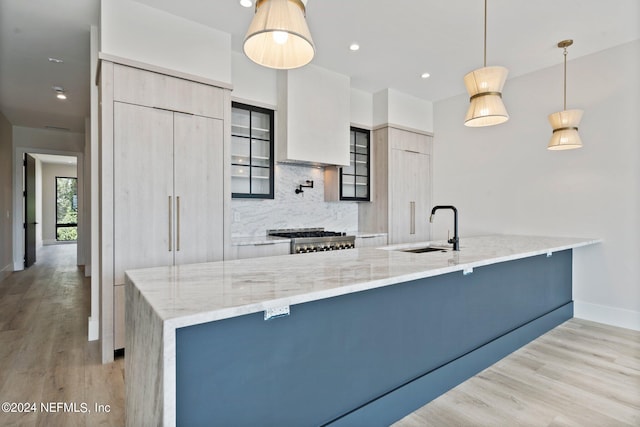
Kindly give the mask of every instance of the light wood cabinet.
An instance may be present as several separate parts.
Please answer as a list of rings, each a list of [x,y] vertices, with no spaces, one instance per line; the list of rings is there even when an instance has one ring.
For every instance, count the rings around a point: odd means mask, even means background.
[[[115,63],[113,68],[114,78],[113,95],[115,100],[127,103],[193,114],[207,117],[223,119],[224,115],[224,89],[204,84]]]
[[[172,220],[169,214],[169,200],[173,195],[173,112],[117,102],[114,105],[114,173],[113,177],[114,187],[114,233],[113,237],[114,277],[114,286],[125,284],[124,271],[130,269],[173,264],[173,252],[168,249],[170,239],[168,230]],[[123,311],[116,307],[116,312]]]
[[[286,241],[287,242],[278,242],[260,243],[248,245],[238,245],[234,246],[232,251],[233,253],[231,259],[243,259],[284,255],[290,254],[290,242]]]
[[[123,103],[114,102],[114,285],[124,285],[124,272],[130,269],[221,260],[223,256],[223,230],[222,215],[223,185],[219,172],[221,168],[223,131],[221,120]],[[124,313],[124,299],[114,299],[114,348],[124,344]]]
[[[223,255],[222,216],[222,181],[219,172],[222,155],[222,120],[190,115],[129,104],[114,102],[114,249],[115,285],[124,284],[124,271],[136,268],[221,260]]]
[[[125,285],[117,285],[113,287],[114,309],[114,331],[118,331],[118,333],[114,333],[114,348],[119,349],[124,348],[125,344]]]
[[[373,131],[372,162],[372,195],[370,203],[360,203],[359,208],[359,222],[361,231],[370,232],[388,233],[388,244],[406,243],[430,240],[429,213],[431,206],[431,151],[432,137],[429,135],[387,126]]]
[[[355,248],[377,247],[386,246],[387,244],[387,235],[372,235],[370,236],[360,236],[355,238]]]
[[[124,321],[124,295],[125,272],[131,269],[223,260],[226,237],[224,222],[230,199],[228,175],[228,141],[231,127],[224,119],[229,117],[231,104],[228,90],[167,75],[103,61],[100,74],[101,122],[101,245],[101,334],[103,363],[113,359],[113,351],[124,347],[125,338]]]

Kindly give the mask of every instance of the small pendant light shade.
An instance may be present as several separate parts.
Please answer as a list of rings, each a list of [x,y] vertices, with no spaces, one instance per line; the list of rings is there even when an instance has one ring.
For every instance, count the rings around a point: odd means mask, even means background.
[[[497,66],[486,67],[475,70],[465,75],[464,80],[465,85],[470,97],[470,105],[466,115],[464,125],[471,127],[479,127],[495,125],[502,123],[508,120],[509,116],[503,102],[501,93],[509,71],[505,67]]]
[[[303,66],[309,63],[314,56],[315,48],[305,18],[305,7],[301,0],[257,0],[256,5],[256,12],[245,37],[243,49],[246,55],[253,61],[266,67],[278,69],[291,69]]]
[[[548,119],[553,129],[552,136],[547,148],[550,150],[562,150],[573,149],[582,147],[582,142],[578,130],[579,125],[583,114],[583,110],[575,109],[567,110],[566,105],[567,57],[567,48],[573,44],[573,40],[562,40],[557,46],[564,49],[564,76],[563,111],[557,112],[549,115]]]
[[[565,110],[551,114],[547,117],[553,129],[553,133],[550,141],[548,145],[548,150],[562,150],[578,148],[582,147],[582,143],[578,131],[578,127],[583,114],[583,110],[575,109],[571,110]]]
[[[470,97],[470,105],[465,118],[464,125],[470,127],[482,127],[496,125],[506,122],[509,118],[506,108],[502,100],[502,90],[508,74],[508,70],[504,67],[498,66],[493,66],[487,67],[486,63],[487,27],[487,0],[484,0],[484,47],[483,52],[484,56],[483,67],[475,70],[465,75],[464,80],[465,85]]]

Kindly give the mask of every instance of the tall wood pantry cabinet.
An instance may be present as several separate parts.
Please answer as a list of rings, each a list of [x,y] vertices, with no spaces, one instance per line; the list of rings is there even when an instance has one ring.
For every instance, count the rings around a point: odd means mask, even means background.
[[[114,351],[123,348],[125,342],[124,305],[125,271],[130,269],[222,260],[225,244],[224,210],[229,187],[225,180],[226,152],[225,143],[228,124],[225,120],[230,114],[229,90],[108,61],[102,61],[100,77],[101,113],[101,185],[102,216],[101,251],[103,361],[111,361]]]
[[[430,240],[429,216],[431,207],[431,165],[432,139],[431,135],[390,126],[385,126],[374,130],[371,155],[371,175],[372,187],[371,203],[359,203],[359,223],[361,231],[383,233],[388,233],[388,244],[397,244]]]

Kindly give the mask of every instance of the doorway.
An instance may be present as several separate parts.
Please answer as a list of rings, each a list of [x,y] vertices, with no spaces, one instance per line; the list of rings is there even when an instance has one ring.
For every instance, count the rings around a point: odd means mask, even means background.
[[[25,153],[23,193],[24,201],[24,268],[28,268],[37,261],[37,251],[44,246],[50,245],[76,243],[78,239],[78,217],[79,213],[78,180],[78,162],[76,156],[70,156],[34,153]]]

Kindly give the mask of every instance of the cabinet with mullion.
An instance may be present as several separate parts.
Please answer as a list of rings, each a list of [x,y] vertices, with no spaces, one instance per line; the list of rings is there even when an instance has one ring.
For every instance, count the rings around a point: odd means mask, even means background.
[[[370,157],[369,153],[370,147],[370,135],[368,130],[361,129],[352,127],[350,133],[350,166],[342,168],[340,176],[340,200],[370,201],[370,174],[369,170]]]
[[[254,198],[273,199],[274,195],[273,174],[273,111],[262,108],[234,102],[232,106],[231,159],[231,185],[233,198]]]

